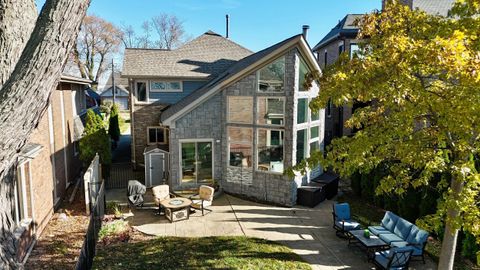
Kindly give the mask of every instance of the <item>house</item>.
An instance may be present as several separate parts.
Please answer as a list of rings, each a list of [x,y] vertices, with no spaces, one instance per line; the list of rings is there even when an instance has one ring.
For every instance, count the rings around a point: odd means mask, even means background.
[[[317,95],[320,90],[316,81],[310,89],[303,88],[306,73],[310,71],[321,71],[303,35],[296,35],[256,53],[250,51],[228,39],[210,31],[175,50],[152,50],[126,49],[122,75],[130,80],[131,113],[133,138],[132,149],[132,162],[145,168],[147,186],[157,185],[165,181],[175,190],[195,188],[202,184],[218,184],[224,191],[278,204],[289,206],[296,204],[296,188],[322,172],[320,167],[303,176],[299,175],[293,178],[283,175],[284,170],[310,155],[310,151],[323,149],[324,112],[312,113],[308,107],[309,101]]]
[[[323,69],[332,64],[339,58],[340,54],[346,52],[351,57],[358,48],[358,43],[361,42],[357,37],[359,30],[355,23],[364,14],[348,14],[336,24],[312,49],[316,55],[319,66]],[[330,102],[326,105],[325,120],[325,145],[330,144],[331,140],[336,137],[348,136],[352,134],[352,130],[345,127],[344,123],[351,117],[353,108],[346,106],[335,106]],[[431,14],[436,14],[446,16],[449,10],[452,6],[455,0],[400,0],[401,3],[407,5],[412,9],[419,9]],[[383,8],[388,0],[382,0],[382,8]]]
[[[120,110],[129,110],[129,86],[128,79],[121,77],[119,72],[114,73],[115,89],[115,101],[118,105]],[[107,101],[113,101],[113,91],[112,76],[110,76],[103,90],[100,95],[102,102]]]
[[[86,103],[84,88],[90,84],[89,80],[63,75],[56,89],[52,92],[50,104],[22,150],[17,161],[16,180],[14,187],[13,207],[12,212],[14,217],[15,227],[14,234],[18,242],[16,243],[18,260],[23,262],[28,251],[34,244],[36,239],[42,232],[52,216],[54,210],[58,207],[68,188],[79,175],[82,167],[79,159],[78,142],[80,135],[75,133],[75,126],[80,114],[85,113]]]

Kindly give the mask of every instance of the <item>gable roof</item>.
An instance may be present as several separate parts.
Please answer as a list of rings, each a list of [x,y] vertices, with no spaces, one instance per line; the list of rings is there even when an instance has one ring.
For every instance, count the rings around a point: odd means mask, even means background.
[[[455,0],[412,0],[412,5],[411,7],[413,10],[418,9],[425,11],[427,13],[435,15],[447,16],[449,11],[452,7],[455,2]]]
[[[129,48],[125,49],[122,77],[178,77],[201,78],[209,78],[217,76],[239,60],[251,54],[251,51],[228,39],[211,31],[209,31],[178,48],[173,50],[157,49],[139,49]]]
[[[167,123],[173,119],[193,109],[197,104],[201,104],[203,100],[205,100],[216,93],[220,88],[238,79],[252,71],[256,68],[272,58],[277,57],[286,50],[297,44],[298,44],[300,49],[309,65],[315,69],[321,71],[312,53],[311,49],[301,34],[287,39],[249,56],[242,59],[228,69],[216,78],[184,98],[177,103],[167,108],[161,115],[161,123]]]
[[[127,97],[129,96],[129,92],[123,86],[119,85],[115,85],[115,90],[116,88],[117,92],[116,96],[119,97]],[[112,90],[112,86],[110,86],[102,91],[100,94],[101,97],[112,97],[113,95]]]
[[[318,44],[314,46],[313,51],[316,51],[328,43],[332,40],[339,37],[345,36],[354,38],[358,34],[359,28],[355,24],[355,19],[361,18],[362,14],[347,14],[343,19],[339,21],[337,25],[332,29],[330,31]]]

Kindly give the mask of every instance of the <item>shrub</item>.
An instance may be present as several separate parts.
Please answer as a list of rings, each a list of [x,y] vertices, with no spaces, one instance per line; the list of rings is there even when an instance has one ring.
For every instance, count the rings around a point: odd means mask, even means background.
[[[367,173],[369,174],[364,173],[366,174],[362,174],[361,179],[361,190],[362,198],[363,198],[369,201],[373,201],[374,195],[374,191],[375,187],[373,185],[372,173]]]
[[[107,245],[113,242],[120,241],[125,242],[129,240],[130,236],[130,229],[127,221],[121,220],[114,220],[116,221],[105,223],[107,224],[103,225],[99,232],[98,237],[99,235],[99,241],[100,241],[105,245]]]
[[[471,260],[473,262],[477,262],[477,254],[480,250],[479,246],[476,242],[476,237],[471,234],[467,232],[466,232],[464,238],[462,242],[462,255],[467,258]]]
[[[118,141],[120,137],[119,116],[118,109],[119,111],[118,106],[117,104],[113,104],[109,120],[109,127],[108,132],[110,136],[110,137],[114,142],[118,142]]]
[[[104,128],[103,121],[100,116],[96,114],[93,110],[90,109],[87,111],[85,127],[82,138],[80,140],[80,159],[88,166],[95,156],[96,153],[98,153],[100,157],[100,163],[107,166],[111,164],[110,140]],[[108,174],[108,171],[103,172]]]

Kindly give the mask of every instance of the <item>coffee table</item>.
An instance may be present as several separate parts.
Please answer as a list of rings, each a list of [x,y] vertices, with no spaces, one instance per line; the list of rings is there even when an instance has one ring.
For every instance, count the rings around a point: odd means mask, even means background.
[[[350,236],[348,246],[353,244],[358,245],[366,251],[367,255],[367,261],[372,261],[375,256],[375,252],[389,249],[391,245],[389,245],[377,236],[370,233],[370,237],[366,238],[364,235],[364,229],[360,230],[354,230],[347,232]]]
[[[184,220],[189,219],[190,210],[190,206],[193,202],[189,199],[180,197],[175,197],[177,198],[173,198],[167,199],[161,202],[161,204],[165,209],[165,215],[168,220],[172,223],[176,221]]]

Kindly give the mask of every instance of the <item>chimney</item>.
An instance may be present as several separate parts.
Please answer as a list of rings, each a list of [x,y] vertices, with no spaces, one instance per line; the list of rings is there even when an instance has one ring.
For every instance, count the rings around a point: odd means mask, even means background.
[[[306,41],[307,39],[307,34],[309,27],[310,29],[309,25],[303,25],[302,28],[303,31],[302,32],[303,37]]]
[[[229,16],[230,15],[226,14],[226,38],[229,38]]]

